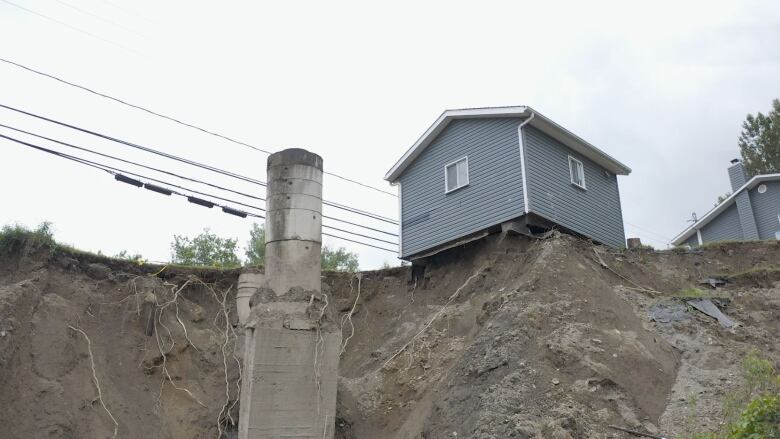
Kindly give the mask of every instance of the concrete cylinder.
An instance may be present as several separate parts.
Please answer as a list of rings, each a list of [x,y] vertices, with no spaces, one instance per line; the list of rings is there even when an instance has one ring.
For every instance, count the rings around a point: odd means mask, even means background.
[[[320,156],[302,149],[286,149],[269,156],[267,163],[268,184],[267,188],[266,243],[266,278],[268,287],[278,296],[283,296],[293,288],[298,287],[306,291],[320,291],[321,283],[320,254],[321,250],[322,208],[322,189],[323,161]]]
[[[237,311],[239,323],[245,325],[249,317],[251,311],[249,302],[251,298],[260,288],[265,287],[265,277],[263,273],[255,272],[244,272],[239,275],[238,282],[238,288],[236,296]]]

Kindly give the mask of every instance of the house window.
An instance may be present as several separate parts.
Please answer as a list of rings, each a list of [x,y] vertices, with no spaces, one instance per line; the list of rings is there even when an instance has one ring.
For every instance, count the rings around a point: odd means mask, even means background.
[[[465,186],[469,184],[468,157],[464,157],[454,162],[450,163],[445,166],[445,194]]]
[[[571,183],[574,185],[583,189],[586,189],[585,181],[584,168],[583,163],[573,157],[568,156],[570,172]]]

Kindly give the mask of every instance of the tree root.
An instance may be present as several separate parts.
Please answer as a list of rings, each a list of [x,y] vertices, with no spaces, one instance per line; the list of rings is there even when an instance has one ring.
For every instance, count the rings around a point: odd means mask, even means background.
[[[67,326],[72,330],[81,333],[87,342],[88,351],[90,360],[93,380],[98,393],[97,399],[101,404],[101,405],[110,418],[114,425],[113,438],[116,438],[118,431],[119,423],[107,407],[103,398],[102,392],[96,372],[94,357],[92,350],[91,340],[86,333],[86,332],[79,328],[71,325]]]
[[[361,291],[361,287],[362,273],[358,273],[353,276],[358,280],[357,290],[357,294],[354,302],[349,312],[342,317],[341,322],[341,326],[342,340],[343,338],[343,329],[346,322],[349,322],[351,329],[351,333],[342,343],[339,355],[340,356],[345,353],[349,340],[353,337],[355,333],[355,329],[354,325],[352,321],[352,316],[355,310],[360,297]],[[350,294],[351,296],[352,288],[352,277],[350,280],[350,285],[351,289]]]
[[[460,293],[471,281],[482,273],[487,268],[487,264],[478,270],[473,274],[449,297],[447,301],[431,318],[410,340],[399,349],[389,358],[385,362],[377,371],[381,371],[391,362],[400,355],[416,341],[445,311],[450,304],[458,297]]]

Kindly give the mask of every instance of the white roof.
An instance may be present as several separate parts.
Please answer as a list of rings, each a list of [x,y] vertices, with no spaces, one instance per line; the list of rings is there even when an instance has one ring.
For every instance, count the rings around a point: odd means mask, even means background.
[[[452,120],[470,118],[517,117],[530,117],[533,113],[534,117],[529,124],[542,131],[579,153],[595,162],[616,175],[629,175],[631,169],[599,149],[527,106],[512,106],[510,107],[496,107],[446,110],[439,117],[417,141],[385,175],[384,179],[394,183],[401,174],[425,149]]]
[[[700,219],[685,230],[672,240],[672,245],[680,245],[687,241],[691,236],[710,222],[735,202],[735,197],[742,191],[751,189],[760,183],[767,181],[780,180],[780,173],[774,174],[767,174],[755,176],[728,197],[722,202],[708,212]]]

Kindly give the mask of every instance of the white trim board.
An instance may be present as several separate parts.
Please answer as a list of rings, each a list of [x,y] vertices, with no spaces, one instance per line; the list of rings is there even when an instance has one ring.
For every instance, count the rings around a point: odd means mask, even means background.
[[[630,168],[581,138],[531,108],[527,106],[511,106],[509,107],[496,107],[448,110],[444,111],[436,120],[396,163],[385,175],[385,180],[392,182],[396,181],[401,174],[427,147],[452,120],[468,118],[513,117],[527,117],[536,116],[528,123],[564,144],[568,147],[598,164],[613,173],[619,175],[627,175],[631,172]]]

